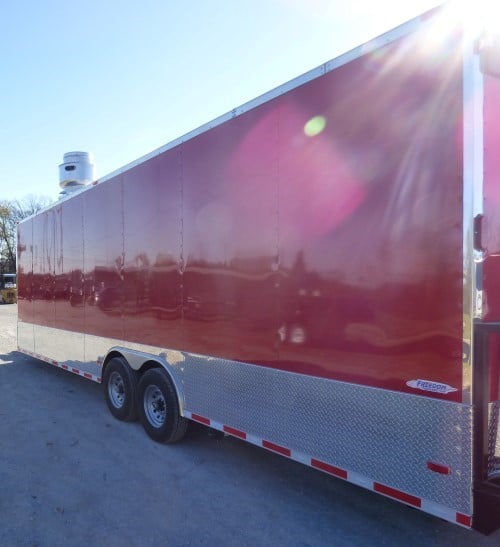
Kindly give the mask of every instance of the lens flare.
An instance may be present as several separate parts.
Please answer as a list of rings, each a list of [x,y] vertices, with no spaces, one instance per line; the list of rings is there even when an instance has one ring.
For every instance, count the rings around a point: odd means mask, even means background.
[[[326,121],[325,117],[321,116],[315,116],[306,123],[304,127],[304,131],[305,135],[309,137],[313,137],[318,135],[323,132],[326,126]]]

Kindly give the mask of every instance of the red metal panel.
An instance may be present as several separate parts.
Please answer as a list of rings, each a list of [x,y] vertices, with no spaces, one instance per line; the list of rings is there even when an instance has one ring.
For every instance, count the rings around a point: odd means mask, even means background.
[[[453,48],[444,45],[442,52],[419,52],[411,36],[332,72],[282,97],[280,108],[280,264],[284,343],[280,348],[280,368],[403,391],[417,392],[406,386],[408,379],[424,378],[461,388],[462,272],[462,165],[461,128],[462,98],[461,68]],[[325,129],[311,137],[307,127],[317,119]],[[459,391],[445,397],[460,400]]]
[[[55,213],[53,209],[42,213],[33,219],[33,275],[32,288],[33,310],[33,319],[35,323],[42,324],[49,327],[55,327],[54,286],[54,261],[55,257],[54,238],[54,219]]]
[[[277,148],[278,112],[273,105],[267,104],[182,144],[183,194],[183,250],[185,269],[183,278],[184,296],[184,324],[187,349],[194,352],[256,363],[271,364],[277,358],[278,328],[276,276],[278,255],[277,210],[277,184],[278,152]],[[273,119],[269,131],[255,140],[251,132],[263,117],[269,116]]]
[[[61,226],[63,247],[67,230],[64,210],[84,206],[84,282],[83,301],[86,333],[157,345],[378,387],[423,394],[406,384],[417,379],[451,385],[457,392],[426,395],[461,401],[463,260],[462,253],[462,66],[456,39],[424,49],[425,40],[416,33],[340,67],[153,158],[63,204]],[[77,272],[78,268],[63,267],[62,272]]]
[[[212,141],[224,143],[225,150],[232,149],[234,173],[258,172],[261,160],[269,166],[266,176],[253,178],[251,187],[254,194],[272,199],[272,186],[278,181],[279,280],[280,328],[279,361],[263,363],[289,370],[407,391],[406,381],[422,377],[460,388],[461,383],[462,277],[461,135],[462,93],[461,67],[454,48],[445,43],[442,53],[415,51],[414,36],[351,63],[272,101],[268,106],[224,126],[224,136],[207,133],[205,149],[210,151],[210,171],[219,155]],[[263,210],[250,199],[235,208],[238,217],[244,212],[259,226],[267,224],[271,211]],[[258,301],[253,300],[255,317],[269,313]],[[236,124],[247,130],[243,137],[224,140],[237,133]],[[276,163],[274,134],[278,136],[278,158]],[[247,234],[258,241],[255,228]],[[458,392],[445,397],[461,400]],[[272,248],[265,254],[272,264]],[[215,184],[209,177],[210,191]],[[239,189],[237,176],[233,186]]]
[[[184,348],[182,331],[181,222],[182,205],[180,151],[176,149],[161,157],[157,157],[126,172],[123,177],[124,237],[124,256],[125,260],[123,276],[124,290],[124,338],[128,340],[169,348]]]
[[[32,287],[32,277],[33,273],[32,264],[32,240],[33,220],[28,220],[18,227],[17,264],[18,301],[18,316],[19,320],[29,323],[33,322]]]
[[[84,332],[84,321],[83,266],[83,199],[79,196],[74,199],[62,202],[55,207],[55,288],[54,292],[55,302],[55,326],[61,329],[79,332]]]
[[[124,217],[121,176],[74,198],[80,200],[83,196],[84,224],[84,311],[85,323],[84,332],[104,337],[123,339],[123,322],[122,318],[124,294],[123,272],[124,260],[123,235],[123,223]]]

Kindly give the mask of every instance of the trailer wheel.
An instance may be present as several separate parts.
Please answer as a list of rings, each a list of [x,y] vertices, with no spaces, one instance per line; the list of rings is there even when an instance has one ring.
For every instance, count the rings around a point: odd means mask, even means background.
[[[181,416],[177,395],[171,380],[165,371],[159,367],[146,371],[139,381],[138,391],[140,420],[147,434],[154,440],[161,443],[174,443],[180,440],[186,432],[189,421]]]
[[[107,406],[113,416],[118,419],[124,421],[133,421],[137,419],[137,377],[136,372],[131,369],[125,359],[121,357],[113,357],[106,366],[103,377],[104,393]]]

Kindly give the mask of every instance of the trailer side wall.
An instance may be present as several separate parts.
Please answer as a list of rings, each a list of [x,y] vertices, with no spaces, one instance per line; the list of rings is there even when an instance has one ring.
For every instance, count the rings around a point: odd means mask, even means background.
[[[248,440],[462,525],[471,526],[472,408],[462,402],[462,344],[464,336],[463,63],[461,35],[428,34],[432,22],[426,22],[376,48],[349,57],[346,62],[204,132],[195,135],[65,201],[20,226],[20,263],[19,348],[62,362],[78,371],[101,361],[115,345],[132,360],[136,351],[164,365],[177,384],[182,415],[222,428],[226,426]]]
[[[33,219],[33,248],[31,260],[21,249],[20,265],[33,261],[33,274],[20,275],[21,295],[31,294],[31,300],[20,304],[20,321],[64,330],[183,350],[317,376],[413,393],[423,393],[407,384],[420,379],[449,386],[458,391],[426,395],[461,401],[462,307],[462,141],[462,76],[455,35],[437,49],[426,49],[423,37],[415,33],[344,65],[133,168]]]

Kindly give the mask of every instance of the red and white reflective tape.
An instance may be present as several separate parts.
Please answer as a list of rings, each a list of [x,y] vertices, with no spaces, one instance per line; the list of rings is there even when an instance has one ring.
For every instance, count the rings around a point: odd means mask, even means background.
[[[257,437],[235,428],[210,419],[204,416],[185,410],[183,415],[189,419],[261,447],[337,477],[358,485],[410,506],[418,508],[428,513],[466,528],[472,528],[472,516],[464,514],[452,509],[378,482],[353,472],[343,469],[300,452],[262,438]]]
[[[18,347],[18,351],[26,354],[62,369],[90,380],[99,383],[103,382],[102,381],[101,377],[95,375],[86,371],[81,370],[69,364],[63,362],[63,363],[58,362],[53,359],[44,356]]]

